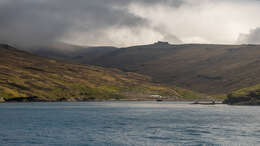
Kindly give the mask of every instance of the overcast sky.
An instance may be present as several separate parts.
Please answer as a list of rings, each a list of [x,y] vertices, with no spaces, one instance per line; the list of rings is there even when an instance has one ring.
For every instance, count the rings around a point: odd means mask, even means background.
[[[221,44],[260,43],[260,21],[259,17],[260,11],[260,1],[256,0],[0,0],[0,42],[13,44],[19,46],[35,46],[44,45],[55,42],[63,42],[86,46],[98,45],[127,46],[152,43],[159,40],[164,41],[168,41],[171,43],[212,43]]]

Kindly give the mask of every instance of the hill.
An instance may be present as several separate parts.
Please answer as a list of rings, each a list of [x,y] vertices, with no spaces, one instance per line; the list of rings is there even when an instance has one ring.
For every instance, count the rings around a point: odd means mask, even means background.
[[[234,105],[260,105],[260,84],[253,86],[237,90],[230,93],[227,98],[224,102],[224,103]]]
[[[152,45],[136,46],[121,49],[104,54],[104,55],[89,62],[89,64],[98,65],[105,67],[111,67],[120,69],[124,71],[133,72],[151,76],[154,81],[171,85],[175,85],[200,92],[211,94],[223,94],[260,83],[260,45],[224,45],[202,44],[192,44],[172,45],[160,42]]]
[[[0,45],[0,100],[3,101],[74,101],[97,100],[117,99],[138,100],[152,100],[152,95],[158,94],[173,100],[177,99],[198,98],[202,95],[180,88],[153,83],[149,77],[135,73],[123,72],[117,69],[110,69],[96,66],[75,64],[37,56],[31,54],[23,51],[20,51],[8,45]]]

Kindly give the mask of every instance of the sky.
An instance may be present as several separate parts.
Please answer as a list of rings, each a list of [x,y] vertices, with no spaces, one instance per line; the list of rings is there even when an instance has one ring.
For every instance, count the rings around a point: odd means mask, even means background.
[[[190,43],[234,44],[260,44],[260,21],[259,17],[260,7],[260,0],[0,0],[0,43],[8,43],[18,46],[29,47],[46,45],[58,42],[63,42],[77,45],[90,46],[116,46],[121,47],[153,43],[157,41],[167,41],[173,44]]]

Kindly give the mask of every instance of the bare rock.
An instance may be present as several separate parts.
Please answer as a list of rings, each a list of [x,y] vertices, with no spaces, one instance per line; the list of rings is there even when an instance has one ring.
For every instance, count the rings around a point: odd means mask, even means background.
[[[2,97],[0,97],[0,103],[3,102],[5,102],[5,99]]]

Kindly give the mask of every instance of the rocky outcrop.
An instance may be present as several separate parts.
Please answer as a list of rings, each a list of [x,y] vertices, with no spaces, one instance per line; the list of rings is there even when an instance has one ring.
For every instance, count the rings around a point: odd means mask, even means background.
[[[0,97],[0,103],[3,102],[5,102],[5,99],[2,97]]]
[[[260,105],[260,100],[255,99],[250,97],[234,97],[236,98],[231,97],[233,98],[228,98],[223,102],[224,104],[235,105]]]
[[[0,98],[0,102],[77,102],[94,101],[98,101],[94,98],[81,97],[65,98],[64,97],[57,99],[46,99],[40,98],[36,96],[31,96],[33,97],[22,97],[14,98],[10,98],[4,99],[6,98]]]
[[[96,101],[96,99],[94,98],[80,97],[74,97],[70,98],[61,98],[56,101],[59,102],[79,102],[92,101]]]
[[[242,96],[238,96],[234,94],[229,94],[227,99],[223,102],[224,104],[235,105],[260,105],[260,90],[256,90],[256,91],[249,92],[249,94]]]
[[[4,99],[6,103],[7,102],[44,102],[48,100],[42,99],[36,96],[31,96],[33,97],[24,97],[10,98],[6,98]]]

